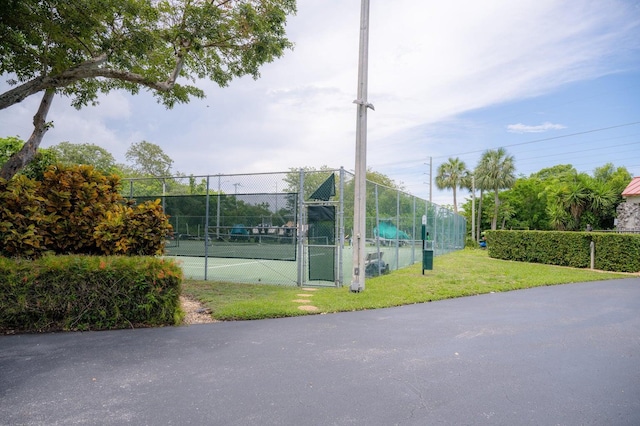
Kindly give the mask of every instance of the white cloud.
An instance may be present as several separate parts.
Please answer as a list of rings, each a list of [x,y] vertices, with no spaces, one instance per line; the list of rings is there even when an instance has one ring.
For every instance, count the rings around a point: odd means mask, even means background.
[[[368,163],[394,164],[385,170],[395,180],[423,187],[422,171],[409,178],[394,173],[410,166],[422,167],[421,153],[427,158],[451,147],[439,146],[429,133],[434,126],[454,121],[462,113],[538,96],[573,82],[587,80],[639,66],[640,22],[635,7],[625,0],[560,2],[555,0],[454,0],[443,2],[371,0],[369,100],[377,109],[368,115]],[[115,93],[104,99],[100,107],[79,111],[63,106],[64,99],[56,99],[50,114],[57,126],[45,136],[45,146],[65,140],[97,143],[111,151],[121,162],[129,144],[144,139],[159,145],[175,160],[174,168],[185,173],[204,174],[277,171],[305,165],[354,168],[356,108],[352,103],[356,95],[360,1],[307,0],[298,3],[298,15],[290,19],[287,30],[296,47],[282,58],[263,67],[260,79],[243,78],[222,89],[207,81],[200,84],[209,97],[166,111],[148,94],[133,98]],[[25,136],[38,102],[24,103],[28,107],[16,106],[0,112],[1,133]],[[544,123],[538,126],[511,124],[510,131],[529,132],[557,129],[558,124]]]
[[[517,124],[511,124],[507,126],[508,132],[517,133],[539,133],[546,132],[552,130],[558,130],[565,129],[566,126],[559,124],[554,124],[549,122],[545,122],[539,125],[527,125],[519,123]]]

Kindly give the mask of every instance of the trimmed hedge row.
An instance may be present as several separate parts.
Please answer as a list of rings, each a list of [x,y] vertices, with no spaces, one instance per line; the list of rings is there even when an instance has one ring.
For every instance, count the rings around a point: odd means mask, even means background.
[[[68,330],[99,330],[180,324],[184,314],[180,307],[179,295],[181,291],[182,271],[174,261],[152,257],[98,256],[72,256],[45,256],[36,260],[27,260],[0,258],[0,332],[34,332]]]
[[[619,272],[640,272],[640,234],[628,234],[585,232],[537,231],[486,231],[487,243],[490,257],[501,259],[584,268],[590,267],[590,244],[593,240],[595,247],[595,269]]]

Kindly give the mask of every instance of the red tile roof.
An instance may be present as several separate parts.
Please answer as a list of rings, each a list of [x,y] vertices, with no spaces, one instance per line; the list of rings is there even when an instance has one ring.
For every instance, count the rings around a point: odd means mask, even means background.
[[[626,197],[633,196],[640,196],[640,177],[634,177],[632,180],[622,193],[622,196]]]

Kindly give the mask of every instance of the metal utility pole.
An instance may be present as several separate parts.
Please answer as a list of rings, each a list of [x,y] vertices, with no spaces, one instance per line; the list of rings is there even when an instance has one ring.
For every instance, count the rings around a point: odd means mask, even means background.
[[[428,219],[428,214],[432,209],[433,204],[432,201],[432,185],[433,181],[432,176],[432,158],[430,155],[429,160],[429,174],[428,172],[429,179],[428,183],[429,189],[429,196],[428,203],[425,210],[427,214],[427,221]]]
[[[475,207],[476,199],[475,194],[476,196],[475,185],[475,175],[472,175],[472,221],[471,232],[473,240],[477,242],[476,240],[475,233]]]
[[[430,155],[429,160],[429,201],[431,205],[432,203],[432,185],[433,181],[432,176],[432,158]]]
[[[216,237],[218,241],[220,238],[220,210],[221,188],[221,176],[222,175],[218,174],[218,190],[216,198],[217,200],[217,204],[216,225]],[[207,189],[207,191],[207,197],[209,194]]]
[[[209,212],[210,182],[210,176],[207,176],[206,183],[206,197],[205,218],[206,218],[204,227],[205,241],[204,277],[205,282],[208,277],[208,262],[209,232],[209,216],[210,210]]]
[[[366,153],[367,131],[367,109],[374,106],[367,102],[368,88],[368,50],[369,0],[362,0],[361,5],[359,52],[358,83],[357,98],[354,102],[357,106],[356,152],[355,165],[354,211],[353,250],[353,273],[350,291],[359,292],[365,289],[365,265],[366,225]]]
[[[234,194],[237,195],[238,191],[238,187],[240,186],[244,186],[240,183],[235,183],[233,184],[234,188]]]

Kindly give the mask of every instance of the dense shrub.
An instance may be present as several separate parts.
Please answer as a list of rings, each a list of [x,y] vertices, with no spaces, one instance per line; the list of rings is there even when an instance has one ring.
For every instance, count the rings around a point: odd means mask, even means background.
[[[42,181],[34,181],[19,175],[8,182],[0,179],[0,239],[3,243],[0,247],[0,256],[12,257],[36,258],[47,252],[59,254],[102,254],[155,255],[163,252],[166,235],[171,231],[171,227],[158,202],[147,202],[132,208],[118,192],[120,181],[117,176],[105,176],[90,166],[59,166],[51,166],[45,173]]]
[[[45,172],[40,189],[41,196],[45,198],[45,213],[48,217],[47,226],[45,230],[47,237],[47,248],[57,253],[66,254],[98,254],[99,252],[93,237],[94,228],[103,220],[106,213],[115,207],[124,200],[117,190],[120,184],[118,176],[105,176],[90,166],[54,166]]]
[[[609,234],[593,233],[592,238],[595,244],[595,268],[603,270],[626,272],[640,272],[640,234]]]
[[[475,241],[473,237],[469,236],[468,235],[465,239],[465,248],[478,248],[479,246],[477,242]]]
[[[590,245],[593,240],[595,247],[595,268],[608,271],[629,272],[640,272],[640,235],[609,233],[580,232],[540,231],[487,231],[486,233],[490,257],[502,259],[585,268],[590,267]]]
[[[25,257],[30,258],[39,256],[45,249],[45,238],[41,229],[47,219],[44,212],[45,199],[39,195],[40,183],[19,175],[8,181],[0,179],[0,255],[12,257]]]
[[[165,238],[172,228],[163,212],[160,200],[156,200],[137,205],[133,207],[122,205],[107,213],[105,217],[95,229],[93,237],[101,252],[108,255],[115,254],[136,254],[140,255],[151,254],[162,255],[164,250]]]
[[[179,324],[183,316],[179,301],[182,272],[175,262],[153,257],[45,256],[36,260],[16,260],[0,258],[0,332],[15,331],[95,330]]]
[[[90,166],[51,166],[38,181],[20,175],[8,181],[0,179],[0,257],[0,288],[0,330],[36,331],[47,330],[95,330],[135,326],[174,324],[181,319],[179,300],[181,271],[174,263],[151,257],[105,257],[77,255],[162,255],[166,235],[172,230],[158,199],[132,207],[118,192],[120,182],[118,176],[105,176]]]

